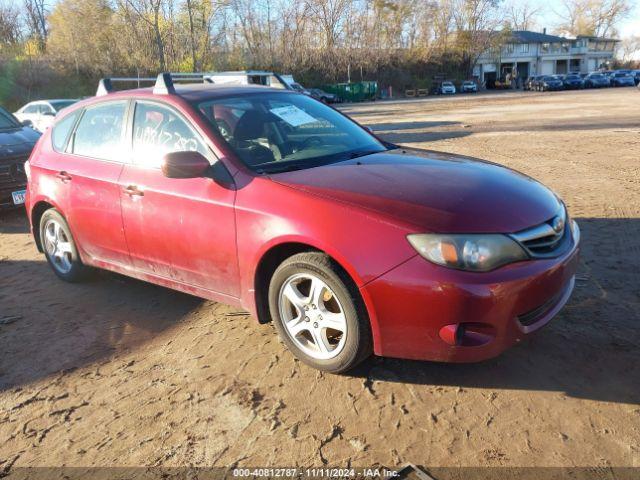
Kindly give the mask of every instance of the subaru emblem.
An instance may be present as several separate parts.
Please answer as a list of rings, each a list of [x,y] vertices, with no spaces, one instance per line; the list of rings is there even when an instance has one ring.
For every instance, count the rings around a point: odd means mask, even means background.
[[[563,232],[565,224],[565,219],[560,216],[558,216],[553,219],[552,226],[553,230],[557,233]]]

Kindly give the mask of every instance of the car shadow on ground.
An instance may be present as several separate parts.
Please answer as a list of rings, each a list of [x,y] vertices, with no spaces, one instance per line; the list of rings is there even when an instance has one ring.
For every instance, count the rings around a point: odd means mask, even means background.
[[[460,130],[461,122],[454,121],[432,122],[410,122],[382,123],[366,122],[367,126],[377,135],[385,141],[402,145],[460,138],[483,133],[516,133],[562,131],[587,131],[605,129],[618,129],[622,130],[633,129],[640,129],[640,124],[636,118],[620,121],[604,121],[587,117],[584,121],[572,122],[560,122],[538,123],[529,125],[520,123],[516,125],[509,122],[493,122],[489,124],[472,122],[466,123]]]
[[[417,121],[415,122],[386,122],[380,123],[366,122],[366,125],[377,135],[384,140],[392,143],[403,144],[419,143],[465,137],[470,135],[474,132],[468,128],[460,129],[461,123],[456,121]]]
[[[576,287],[570,301],[553,321],[531,338],[505,352],[497,358],[474,364],[452,364],[402,360],[373,357],[354,370],[351,375],[363,378],[372,384],[376,381],[435,385],[458,386],[465,388],[486,388],[560,392],[572,397],[602,401],[640,404],[640,328],[640,218],[603,219],[593,218],[577,218],[582,230],[582,246],[581,263],[576,279]]]
[[[387,131],[401,131],[425,129],[429,128],[446,127],[460,125],[460,122],[446,121],[420,121],[416,122],[402,122],[374,123],[369,126],[375,133]]]
[[[206,301],[199,298],[105,271],[95,271],[86,282],[73,284],[61,281],[55,276],[43,257],[41,261],[10,260],[0,259],[0,306],[0,391],[31,383],[53,374],[102,363],[105,358],[135,349],[176,325]]]

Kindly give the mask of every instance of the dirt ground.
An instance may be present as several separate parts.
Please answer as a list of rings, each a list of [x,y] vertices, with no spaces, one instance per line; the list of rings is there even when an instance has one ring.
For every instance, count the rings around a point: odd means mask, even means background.
[[[566,308],[540,334],[491,361],[472,365],[452,365],[373,358],[348,376],[322,375],[294,360],[278,340],[271,326],[258,324],[242,311],[109,273],[102,273],[87,284],[68,285],[56,279],[30,238],[23,212],[0,213],[0,473],[22,466],[215,466],[323,466],[365,466],[376,463],[393,467],[408,462],[429,466],[640,466],[640,91],[629,89],[467,97],[347,106],[344,110],[388,140],[402,144],[481,157],[518,169],[539,179],[563,197],[583,230],[583,254],[576,289]]]

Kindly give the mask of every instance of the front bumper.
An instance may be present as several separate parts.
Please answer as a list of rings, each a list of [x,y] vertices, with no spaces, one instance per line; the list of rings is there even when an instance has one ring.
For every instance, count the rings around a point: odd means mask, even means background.
[[[363,287],[370,308],[373,312],[374,350],[377,355],[400,358],[449,362],[472,362],[492,358],[547,324],[560,310],[570,297],[579,260],[579,229],[572,247],[559,258],[532,260],[509,265],[488,273],[464,272],[434,265],[421,257],[416,256]]]

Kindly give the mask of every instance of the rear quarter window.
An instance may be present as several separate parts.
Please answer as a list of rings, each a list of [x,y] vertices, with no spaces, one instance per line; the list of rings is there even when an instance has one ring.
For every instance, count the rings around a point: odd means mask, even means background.
[[[124,116],[126,108],[126,102],[108,102],[94,105],[86,108],[84,113],[78,124],[72,139],[72,153],[79,155],[103,160],[116,161],[123,161],[124,156],[122,136],[123,136]]]
[[[56,123],[53,128],[51,137],[54,150],[62,153],[65,149],[69,135],[81,111],[76,111],[66,116]]]

